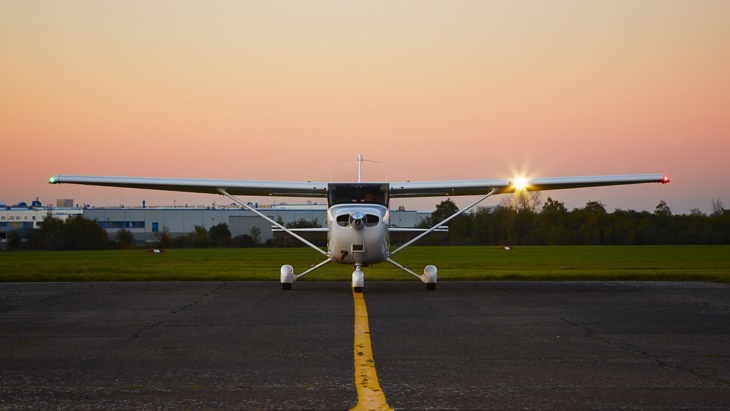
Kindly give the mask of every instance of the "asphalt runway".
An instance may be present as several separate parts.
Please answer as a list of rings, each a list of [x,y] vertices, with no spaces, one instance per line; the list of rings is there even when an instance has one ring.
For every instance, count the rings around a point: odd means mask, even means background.
[[[727,284],[646,282],[440,282],[436,291],[426,291],[422,284],[415,282],[366,282],[364,295],[375,369],[388,406],[393,409],[551,409],[584,410],[638,409],[730,409],[730,288]],[[354,369],[354,301],[348,282],[299,282],[285,292],[274,282],[0,283],[0,409],[306,409],[347,410],[359,404]]]

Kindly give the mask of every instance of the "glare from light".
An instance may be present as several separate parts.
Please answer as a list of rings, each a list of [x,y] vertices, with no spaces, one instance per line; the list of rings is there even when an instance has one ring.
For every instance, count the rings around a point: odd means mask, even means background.
[[[528,185],[528,184],[527,180],[523,177],[518,177],[513,181],[513,185],[517,191],[521,191],[526,189]]]

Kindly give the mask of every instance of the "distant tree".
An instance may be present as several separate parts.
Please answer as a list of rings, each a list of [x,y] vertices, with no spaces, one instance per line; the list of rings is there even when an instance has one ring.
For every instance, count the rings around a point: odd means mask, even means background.
[[[246,234],[242,234],[232,238],[231,240],[231,244],[233,247],[246,248],[252,248],[255,246],[253,240],[251,236]]]
[[[655,208],[654,214],[659,216],[666,217],[670,217],[672,214],[671,208],[668,205],[665,200],[661,200],[657,206]]]
[[[507,208],[511,208],[517,210],[528,210],[537,213],[542,205],[542,194],[538,191],[530,191],[520,190],[511,195],[502,197],[500,201],[499,206]]]
[[[492,222],[490,229],[491,244],[498,245],[513,245],[517,243],[517,233],[515,229],[515,225],[517,217],[517,211],[514,207],[504,206],[500,204],[492,210]]]
[[[699,210],[695,209],[688,215],[676,215],[672,217],[672,226],[675,237],[676,244],[697,244],[699,245],[710,244],[712,225],[710,219]]]
[[[58,250],[65,249],[65,234],[64,223],[59,217],[47,216],[42,222],[39,230],[41,234],[40,239],[43,248],[49,250]]]
[[[431,222],[433,226],[443,221],[459,211],[459,209],[453,201],[450,198],[443,201],[437,205],[435,211],[431,215]]]
[[[200,225],[194,225],[194,232],[190,233],[191,238],[193,243],[193,246],[199,248],[205,248],[210,246],[210,238],[207,230],[204,226]]]
[[[8,248],[11,249],[17,249],[21,243],[22,238],[18,230],[15,230],[8,232],[7,236],[8,244]]]
[[[514,227],[516,236],[516,244],[525,245],[544,245],[545,242],[543,233],[540,229],[539,216],[536,212],[528,208],[524,208],[522,209],[518,209],[515,218],[515,223]]]
[[[171,248],[174,243],[174,239],[169,230],[168,226],[163,226],[161,231],[158,231],[154,236],[157,242],[157,248]]]
[[[569,212],[562,202],[556,201],[549,197],[548,198],[542,208],[538,219],[538,223],[541,228],[544,243],[548,245],[562,245],[569,244],[570,238],[568,227]]]
[[[425,217],[421,217],[419,221],[416,225],[417,228],[427,228],[425,229],[432,227],[431,222],[431,217],[429,216]]]
[[[460,215],[445,225],[449,227],[449,232],[448,236],[436,234],[432,234],[418,241],[420,245],[431,245],[440,244],[445,245],[450,243],[450,239],[455,239],[454,244],[463,244],[464,237],[455,237],[460,234],[464,234],[464,224],[465,220],[456,221],[464,215]],[[436,205],[435,209],[430,216],[421,218],[416,227],[419,228],[429,229],[443,221],[459,211],[455,203],[449,198]],[[456,232],[452,232],[451,228],[451,224],[455,224]]]
[[[228,224],[224,223],[220,223],[213,226],[208,230],[208,235],[213,245],[218,247],[226,245],[230,241],[232,237]]]
[[[492,245],[497,243],[493,239],[493,217],[491,208],[483,207],[477,209],[472,218],[472,225],[470,229],[472,241],[472,244],[485,245]]]
[[[664,200],[661,200],[655,208],[654,217],[658,226],[656,237],[654,241],[657,244],[674,244],[677,242],[676,233],[676,229],[674,226],[675,219],[672,218],[672,213],[671,209]]]
[[[96,220],[90,220],[83,217],[84,216],[80,214],[67,218],[64,224],[64,249],[79,250],[85,250],[106,249],[109,245],[109,238],[107,233]]]
[[[136,241],[132,232],[126,229],[121,229],[115,234],[114,238],[115,242],[119,244],[120,248],[127,250],[131,249],[135,247]]]
[[[640,218],[639,214],[632,210],[626,211],[617,208],[611,216],[612,220],[612,231],[610,237],[610,244],[621,245],[634,245],[639,244],[639,235],[638,230],[639,228],[637,222]]]
[[[475,214],[467,213],[458,216],[450,221],[448,224],[449,229],[448,234],[448,240],[450,245],[466,245],[474,242],[472,232],[474,226]]]
[[[249,233],[253,246],[253,247],[257,247],[260,245],[261,241],[261,231],[258,227],[254,226],[250,229]]]
[[[713,213],[707,216],[698,209],[692,209],[689,214],[674,214],[666,201],[660,201],[652,212],[616,209],[613,213],[607,212],[604,204],[599,201],[588,201],[584,207],[568,211],[563,203],[548,198],[542,206],[539,213],[518,204],[511,197],[500,202],[498,206],[490,208],[478,208],[474,212],[458,216],[449,222],[449,244],[497,245],[520,244],[583,245],[596,244],[619,245],[688,244],[730,244],[730,210],[724,210],[721,199],[713,199]],[[448,200],[439,205],[437,213],[419,223],[419,228],[428,228],[455,212],[455,205]],[[427,240],[418,244],[448,244],[442,241]]]
[[[602,243],[605,225],[606,215],[605,205],[598,201],[589,201],[583,209],[577,209],[572,213],[576,219],[575,221],[578,225],[578,232],[580,244],[591,245],[597,245]]]
[[[715,216],[722,215],[724,212],[723,203],[721,199],[719,198],[713,198],[712,201],[712,215]]]
[[[730,210],[724,210],[722,200],[718,198],[714,198],[712,202],[712,209],[713,211],[710,218],[712,228],[711,235],[711,244],[730,244]]]

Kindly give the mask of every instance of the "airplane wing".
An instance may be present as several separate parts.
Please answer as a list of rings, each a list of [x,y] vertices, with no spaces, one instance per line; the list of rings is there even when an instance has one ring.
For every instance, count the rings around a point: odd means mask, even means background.
[[[235,195],[296,197],[327,197],[327,183],[315,182],[252,181],[240,180],[218,180],[196,179],[166,178],[122,177],[86,176],[56,175],[49,180],[49,184],[62,184],[66,183],[88,185],[159,190],[185,192],[220,194],[219,189],[223,189],[230,194]]]
[[[445,196],[484,195],[495,189],[495,194],[512,193],[521,189],[535,191],[647,183],[669,183],[669,178],[662,174],[634,174],[630,175],[560,177],[531,179],[459,180],[428,181],[420,182],[389,182],[390,198]],[[84,176],[56,175],[48,181],[52,184],[63,184],[63,183],[185,192],[220,194],[219,188],[232,195],[297,197],[327,197],[328,183],[322,182],[299,182],[240,180],[221,180],[166,178]]]
[[[272,232],[284,232],[288,230],[290,232],[327,232],[330,230],[326,227],[322,227],[304,228],[289,228],[285,230],[276,226],[272,226]]]
[[[536,191],[620,185],[647,183],[669,183],[669,178],[664,174],[633,174],[631,175],[593,176],[559,177],[548,178],[520,179],[510,180],[506,179],[492,180],[453,180],[418,182],[398,182],[390,183],[390,198],[442,196],[483,195],[495,189],[495,194],[513,193],[518,190]]]
[[[429,229],[414,228],[404,227],[394,227],[393,226],[389,227],[389,232],[422,232],[429,231]],[[431,231],[438,232],[448,232],[448,227],[446,226],[440,226],[436,229]]]

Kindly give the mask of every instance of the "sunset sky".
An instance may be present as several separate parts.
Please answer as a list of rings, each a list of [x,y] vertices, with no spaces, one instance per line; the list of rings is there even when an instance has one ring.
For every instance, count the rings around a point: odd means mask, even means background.
[[[675,213],[710,212],[713,197],[730,209],[730,78],[730,1],[676,0],[641,1],[161,1],[4,1],[0,2],[0,135],[3,155],[0,200],[9,205],[39,197],[44,205],[65,197],[94,205],[167,205],[227,203],[225,197],[68,185],[48,185],[48,178],[55,174],[106,175],[305,181],[355,180],[357,153],[380,163],[365,163],[364,179],[371,181],[509,178],[520,172],[543,177],[666,172],[672,184],[545,192],[571,209],[597,199],[609,209],[651,210],[664,199]],[[430,212],[442,198],[392,203]],[[462,207],[471,199],[454,199]]]

